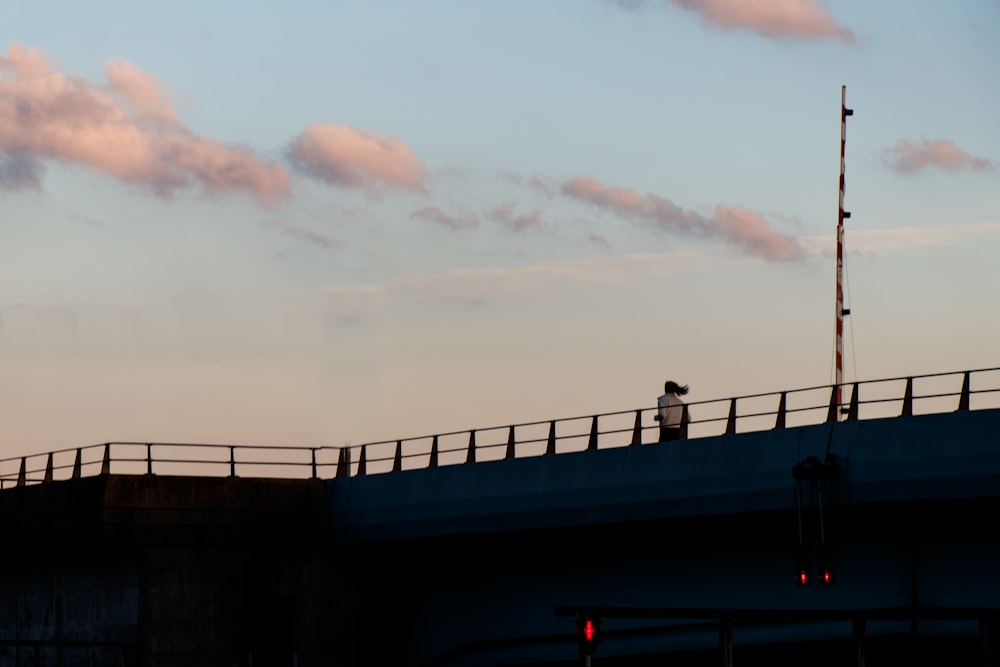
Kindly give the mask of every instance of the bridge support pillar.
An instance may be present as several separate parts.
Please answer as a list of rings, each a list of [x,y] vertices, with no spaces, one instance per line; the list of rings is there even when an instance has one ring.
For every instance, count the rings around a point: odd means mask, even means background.
[[[866,661],[866,623],[864,619],[855,618],[852,624],[852,637],[854,660],[854,667],[865,667]]]
[[[733,626],[731,621],[724,619],[720,621],[719,630],[720,665],[723,667],[733,667],[733,644],[732,640]]]
[[[1000,667],[1000,619],[993,617],[983,617],[979,619],[979,631],[981,655],[981,663],[982,667]]]

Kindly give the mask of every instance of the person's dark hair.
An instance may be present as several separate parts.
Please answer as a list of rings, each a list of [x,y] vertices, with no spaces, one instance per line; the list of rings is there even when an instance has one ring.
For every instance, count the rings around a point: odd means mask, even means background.
[[[665,393],[673,393],[679,395],[686,395],[689,390],[689,385],[680,385],[673,381],[666,381],[664,387]]]

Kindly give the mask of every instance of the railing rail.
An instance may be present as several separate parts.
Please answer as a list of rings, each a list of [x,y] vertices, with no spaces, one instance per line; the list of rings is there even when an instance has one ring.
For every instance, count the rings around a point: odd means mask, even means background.
[[[312,478],[346,477],[492,460],[518,458],[643,444],[656,441],[655,406],[597,414],[449,432],[341,447],[141,442],[111,442],[10,458],[0,459],[0,489],[101,474],[163,474]],[[692,418],[685,435],[690,439],[848,420],[869,419],[960,410],[1000,408],[1000,367],[873,380],[842,385],[849,402],[837,403],[835,387],[826,385],[688,403]]]

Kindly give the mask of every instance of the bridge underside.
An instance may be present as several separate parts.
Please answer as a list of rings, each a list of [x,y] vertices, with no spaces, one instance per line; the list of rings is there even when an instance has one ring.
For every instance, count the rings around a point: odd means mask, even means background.
[[[729,634],[734,664],[855,664],[884,665],[915,664],[998,664],[995,647],[1000,581],[993,573],[1000,558],[1000,540],[983,526],[983,518],[1000,509],[1000,504],[993,500],[902,506],[895,504],[830,508],[827,527],[837,578],[832,586],[795,586],[797,542],[795,512],[756,514],[752,522],[740,516],[531,532],[467,539],[385,544],[377,550],[354,545],[347,566],[381,582],[371,593],[381,595],[386,608],[397,610],[407,665],[575,664],[574,614],[579,611],[602,618],[603,641],[595,657],[608,664],[653,664],[669,653],[671,664],[718,664]]]

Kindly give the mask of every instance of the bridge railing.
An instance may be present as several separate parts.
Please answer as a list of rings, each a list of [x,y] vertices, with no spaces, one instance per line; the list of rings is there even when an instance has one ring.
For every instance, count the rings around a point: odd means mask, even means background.
[[[308,478],[332,477],[336,472],[337,448],[322,446],[306,447],[242,444],[214,444],[122,441],[104,443],[0,460],[0,488],[49,482],[59,479],[72,479],[103,474],[149,474],[224,477],[229,476]]]
[[[855,382],[837,387],[826,385],[688,403],[691,421],[686,430],[689,439],[840,421],[975,409],[1000,408],[1000,367]],[[659,427],[653,418],[658,410],[653,406],[631,410],[515,424],[366,443],[341,449],[337,472],[340,476],[378,473],[509,458],[515,458],[652,443],[658,440]]]
[[[0,460],[0,488],[104,474],[151,474],[309,478],[345,477],[423,468],[646,444],[658,441],[655,406],[599,414],[513,424],[347,446],[284,447],[275,445],[113,442]],[[690,420],[685,436],[690,439],[848,420],[870,419],[961,410],[1000,408],[1000,367],[857,382],[834,387],[828,385],[689,403]]]

